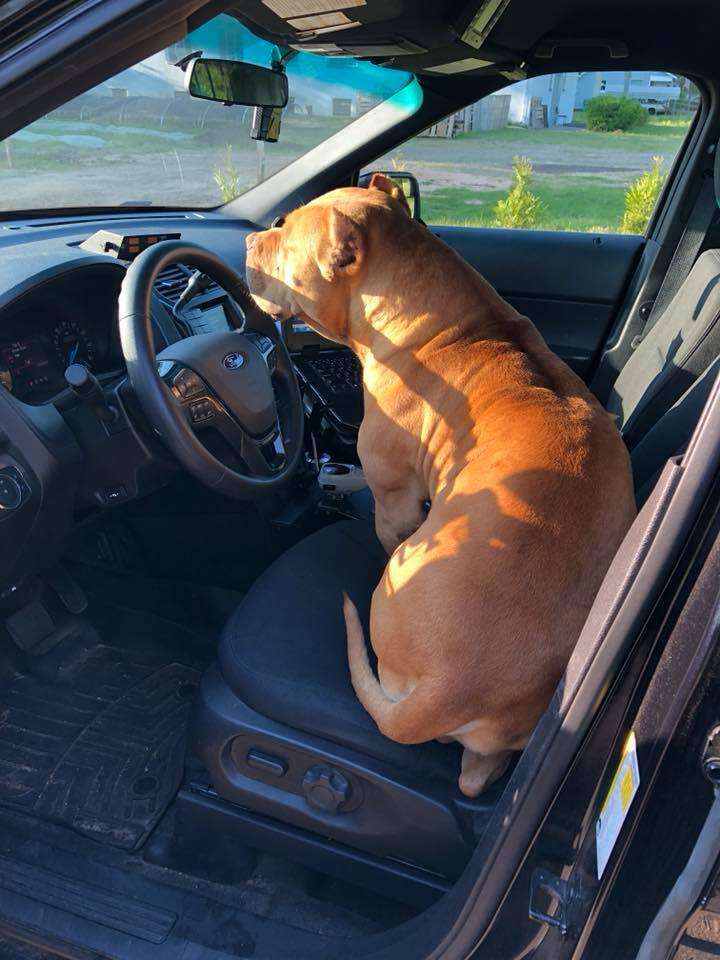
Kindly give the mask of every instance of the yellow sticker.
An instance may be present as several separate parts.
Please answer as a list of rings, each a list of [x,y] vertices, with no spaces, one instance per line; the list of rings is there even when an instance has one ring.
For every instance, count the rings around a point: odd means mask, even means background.
[[[630,769],[626,767],[624,771],[620,788],[621,805],[624,813],[628,810],[634,794],[632,775]]]
[[[640,781],[635,733],[631,732],[626,740],[618,766],[603,804],[596,826],[597,875],[601,878],[616,842],[630,806],[639,787]]]

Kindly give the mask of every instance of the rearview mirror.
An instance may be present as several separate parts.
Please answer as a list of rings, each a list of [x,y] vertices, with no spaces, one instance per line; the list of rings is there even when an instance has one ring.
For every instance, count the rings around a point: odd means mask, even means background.
[[[369,185],[371,178],[374,173],[381,173],[385,176],[394,181],[402,190],[411,212],[413,219],[421,220],[420,205],[420,185],[415,175],[409,172],[393,170],[391,171],[379,171],[373,170],[368,173],[362,174],[358,179],[358,186],[365,187]]]
[[[268,68],[244,62],[198,57],[188,63],[185,70],[185,84],[187,92],[194,97],[223,103],[227,105],[240,105],[273,108],[284,108],[288,101],[288,80],[285,74]]]

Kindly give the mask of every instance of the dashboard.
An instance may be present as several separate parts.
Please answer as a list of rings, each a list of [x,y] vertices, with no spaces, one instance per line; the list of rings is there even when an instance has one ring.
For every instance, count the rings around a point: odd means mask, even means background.
[[[150,236],[173,233],[207,248],[243,275],[245,271],[245,237],[256,225],[212,212],[117,213],[9,221],[0,219],[0,525],[7,540],[18,548],[0,553],[0,587],[50,565],[58,557],[75,522],[160,489],[178,469],[146,418],[127,382],[119,334],[118,297],[126,266],[107,252],[87,249],[88,240],[103,230]],[[353,462],[362,407],[361,373],[354,355],[294,320],[283,331],[298,373],[313,452],[343,462]],[[152,304],[153,333],[158,351],[192,334],[210,333],[235,322],[235,306],[218,287],[203,285],[196,297],[178,307],[191,271],[175,263],[157,276]],[[71,363],[86,365],[99,380],[105,402],[111,404],[114,418],[100,417],[96,394],[84,396],[67,388],[63,373]],[[17,503],[2,503],[4,488],[15,488]]]
[[[118,297],[125,270],[124,263],[103,250],[98,238],[132,234],[144,235],[156,242],[159,234],[167,232],[208,247],[244,274],[244,238],[252,225],[211,214],[186,214],[149,217],[85,218],[0,225],[0,385],[21,402],[37,407],[57,401],[66,389],[64,372],[71,363],[83,364],[100,379],[120,381],[124,368],[118,325]],[[284,324],[282,332],[303,385],[332,415],[337,427],[356,432],[363,415],[359,365],[351,353],[295,319]],[[183,337],[227,328],[232,308],[225,293],[215,285],[205,283],[178,314],[178,300],[192,273],[183,265],[173,265],[156,278],[153,320],[158,348]]]
[[[117,300],[125,269],[122,262],[107,253],[92,252],[82,245],[99,230],[128,233],[175,234],[212,249],[239,271],[244,272],[245,235],[252,229],[251,224],[211,213],[105,214],[37,219],[0,220],[0,387],[9,390],[16,399],[36,407],[52,401],[65,390],[64,371],[71,362],[83,363],[100,379],[125,371],[118,330]],[[161,346],[176,339],[181,335],[169,315],[166,302],[154,304],[154,320]]]
[[[118,324],[118,296],[125,269],[123,263],[110,256],[87,252],[88,236],[98,226],[106,226],[110,221],[81,221],[33,227],[22,236],[5,237],[0,223],[0,384],[17,399],[34,407],[53,401],[66,389],[64,372],[71,363],[82,363],[99,378],[124,371]],[[315,351],[337,353],[340,348],[297,320],[284,323],[283,334],[304,383],[320,397],[332,397],[334,411],[339,414],[339,422],[356,429],[362,414],[357,387],[357,372],[348,353],[349,370],[339,370],[324,357],[307,360]],[[155,325],[166,344],[189,334],[208,332],[228,326],[227,297],[217,286],[206,289],[185,306],[177,323],[170,314],[192,271],[176,266],[161,274],[156,284]],[[244,227],[233,220],[205,218],[202,224],[184,224],[173,234],[205,244],[244,273]],[[28,272],[19,288],[3,290],[4,275],[15,280],[18,266],[26,268],[37,264],[36,272]],[[147,224],[130,218],[122,223],[122,230],[148,230]]]

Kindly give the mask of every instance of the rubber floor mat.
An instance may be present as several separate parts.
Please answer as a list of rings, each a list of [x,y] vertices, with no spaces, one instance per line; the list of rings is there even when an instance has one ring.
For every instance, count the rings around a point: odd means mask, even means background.
[[[176,794],[183,772],[187,718],[200,672],[186,665],[98,644],[84,651],[79,662],[64,665],[63,682],[47,683],[25,674],[0,693],[0,803],[52,822],[63,824],[95,839],[131,851],[142,844]]]

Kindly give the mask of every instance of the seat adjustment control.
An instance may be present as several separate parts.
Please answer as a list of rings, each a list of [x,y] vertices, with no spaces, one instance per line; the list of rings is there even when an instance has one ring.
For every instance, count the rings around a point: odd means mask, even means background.
[[[0,467],[0,521],[4,520],[13,514],[31,495],[31,491],[22,473],[13,465]]]
[[[22,502],[23,496],[23,492],[19,482],[12,476],[6,475],[0,475],[0,511],[11,511],[17,509]]]
[[[351,790],[350,782],[343,774],[329,767],[318,765],[310,768],[306,771],[302,785],[303,792],[309,804],[319,810],[329,813],[337,813],[340,806],[350,798]]]
[[[256,749],[252,749],[247,753],[246,760],[247,765],[261,773],[270,774],[276,777],[283,777],[287,771],[287,763],[283,758],[272,755]]]

